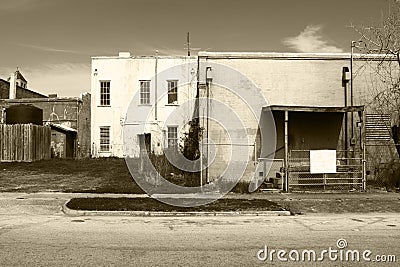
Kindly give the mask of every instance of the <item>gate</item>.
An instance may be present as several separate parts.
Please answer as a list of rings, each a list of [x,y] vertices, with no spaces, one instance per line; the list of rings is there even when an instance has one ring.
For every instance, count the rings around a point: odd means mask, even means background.
[[[313,191],[324,190],[359,190],[363,189],[364,180],[363,177],[363,162],[362,155],[352,155],[352,151],[336,151],[336,173],[327,173],[323,174],[311,173],[310,168],[310,150],[290,150],[288,157],[288,180],[289,190],[309,190]]]

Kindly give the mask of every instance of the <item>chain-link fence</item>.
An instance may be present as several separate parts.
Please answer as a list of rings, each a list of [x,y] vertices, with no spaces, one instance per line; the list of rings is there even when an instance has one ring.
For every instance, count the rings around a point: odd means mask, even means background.
[[[336,151],[336,173],[312,173],[310,167],[310,150],[291,150],[288,159],[288,178],[289,190],[304,190],[309,191],[332,190],[347,190],[362,189],[363,184],[362,165],[362,155],[356,155],[351,151]]]
[[[396,159],[397,160],[392,160],[388,162],[381,162],[374,165],[375,166],[370,165],[367,171],[367,189],[376,189],[391,190],[400,188],[400,161]]]

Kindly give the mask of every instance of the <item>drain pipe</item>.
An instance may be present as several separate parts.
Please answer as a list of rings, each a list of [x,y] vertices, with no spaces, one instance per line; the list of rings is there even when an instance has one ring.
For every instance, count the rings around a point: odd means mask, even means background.
[[[155,105],[154,103],[155,111],[155,117],[154,117],[156,124],[158,120],[158,107],[157,103],[158,99],[158,66],[158,50],[156,50],[155,59]]]

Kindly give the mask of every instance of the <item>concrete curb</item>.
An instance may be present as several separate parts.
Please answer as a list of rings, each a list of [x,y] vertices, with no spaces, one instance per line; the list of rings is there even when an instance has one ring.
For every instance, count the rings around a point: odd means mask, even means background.
[[[144,217],[186,217],[209,216],[289,216],[291,215],[290,211],[242,211],[236,212],[232,211],[224,212],[171,212],[149,211],[97,211],[75,210],[71,209],[66,206],[68,200],[62,207],[61,209],[63,213],[69,216],[121,216]]]

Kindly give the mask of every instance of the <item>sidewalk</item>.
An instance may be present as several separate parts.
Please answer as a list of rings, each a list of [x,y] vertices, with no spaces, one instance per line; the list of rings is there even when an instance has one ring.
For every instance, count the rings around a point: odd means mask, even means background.
[[[328,213],[332,214],[347,213],[400,213],[400,194],[392,192],[372,192],[362,193],[358,192],[348,193],[263,193],[247,194],[239,194],[229,193],[223,198],[234,199],[266,199],[277,203],[288,210],[293,214],[321,214]],[[135,198],[148,197],[147,195],[127,194],[101,194],[79,193],[42,192],[40,193],[0,193],[0,214],[6,214],[23,213],[27,214],[39,212],[41,214],[60,213],[63,205],[72,198],[100,197],[117,198],[121,197],[130,198]]]

